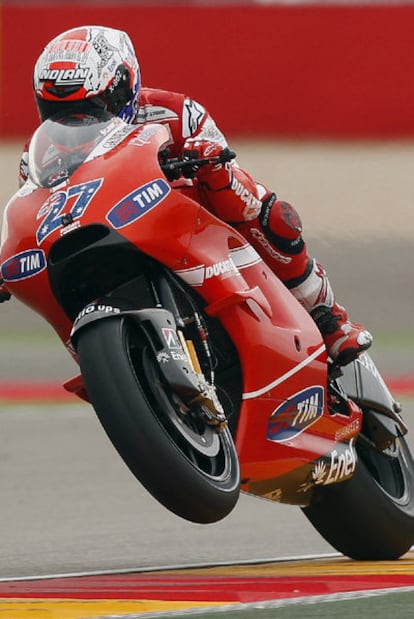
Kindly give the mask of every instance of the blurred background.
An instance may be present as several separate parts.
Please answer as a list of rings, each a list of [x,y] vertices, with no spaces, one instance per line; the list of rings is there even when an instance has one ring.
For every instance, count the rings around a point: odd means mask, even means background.
[[[408,374],[414,371],[413,350],[414,338],[412,274],[414,167],[414,5],[410,2],[303,2],[170,0],[157,2],[124,0],[20,1],[3,0],[0,6],[0,202],[2,209],[16,190],[20,151],[38,122],[32,92],[32,67],[46,42],[67,28],[93,23],[124,29],[132,37],[141,66],[143,85],[184,92],[206,106],[238,154],[239,164],[299,209],[310,251],[327,269],[339,301],[348,308],[352,318],[372,329],[375,337],[373,355],[386,375]],[[63,381],[75,374],[77,369],[47,323],[14,300],[0,307],[0,381]]]

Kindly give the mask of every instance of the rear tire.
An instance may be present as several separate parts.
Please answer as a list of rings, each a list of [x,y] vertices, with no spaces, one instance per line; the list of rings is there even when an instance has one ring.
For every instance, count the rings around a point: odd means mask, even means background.
[[[112,443],[133,474],[154,497],[169,510],[183,518],[198,523],[210,523],[220,520],[230,513],[238,501],[240,490],[240,476],[238,458],[228,427],[221,432],[203,422],[193,411],[184,415],[178,404],[179,398],[162,383],[156,359],[141,334],[139,325],[130,319],[121,316],[100,320],[87,326],[79,332],[77,349],[86,390],[98,417]]]
[[[414,543],[414,463],[408,445],[403,437],[396,441],[394,458],[390,457],[357,443],[358,463],[354,476],[350,480],[329,486],[322,486],[316,489],[311,505],[303,510],[305,515],[324,538],[338,551],[351,558],[358,560],[391,560],[399,558],[409,550]]]

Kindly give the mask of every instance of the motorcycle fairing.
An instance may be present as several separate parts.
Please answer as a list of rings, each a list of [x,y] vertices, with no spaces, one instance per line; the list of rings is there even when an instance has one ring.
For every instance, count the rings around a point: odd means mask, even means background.
[[[162,200],[139,217],[135,202],[131,205],[130,196],[146,201],[140,192],[162,174],[156,154],[169,138],[167,129],[159,125],[144,128],[130,128],[105,144],[105,131],[86,159],[63,181],[51,187],[38,186],[33,192],[33,178],[28,183],[29,191],[20,191],[10,200],[5,212],[4,240],[1,250],[1,260],[4,265],[12,257],[35,249],[39,241],[50,266],[52,257],[56,268],[65,259],[69,268],[61,270],[61,277],[83,277],[81,270],[71,260],[80,246],[87,256],[88,244],[99,244],[103,252],[94,254],[94,260],[82,263],[89,271],[92,282],[96,273],[111,280],[114,264],[121,266],[123,257],[129,260],[135,255],[146,255],[178,274],[203,273],[200,283],[193,287],[204,301],[206,314],[219,319],[236,347],[241,363],[243,395],[236,435],[236,441],[245,484],[279,477],[331,453],[335,446],[335,435],[353,420],[352,415],[330,415],[325,401],[322,414],[314,423],[291,439],[282,443],[265,439],[269,422],[275,410],[301,390],[327,386],[327,357],[321,336],[313,320],[239,233],[179,190],[162,192]],[[73,318],[66,314],[57,298],[46,269],[26,278],[6,282],[10,292],[41,315],[51,324],[65,344],[69,341]],[[71,203],[67,200],[57,215],[52,217],[53,231],[36,240],[36,232],[39,228],[39,213],[47,218],[51,215],[42,211],[50,197],[59,193],[82,195],[82,186],[96,187],[100,184],[77,220],[79,227],[70,229]],[[127,224],[116,230],[107,215],[119,203],[126,205],[121,218]],[[71,310],[75,313],[99,294]],[[105,242],[112,246],[112,253],[106,255]],[[128,219],[128,208],[132,207],[132,217]],[[292,410],[292,420],[300,410]],[[122,221],[116,210],[116,223]],[[252,436],[263,437],[259,440],[250,440]],[[56,251],[64,246],[67,253]],[[63,287],[69,282],[61,278]]]
[[[355,437],[337,444],[329,453],[311,462],[306,462],[294,469],[276,477],[245,482],[243,488],[250,493],[271,500],[292,505],[306,506],[310,504],[314,490],[318,486],[332,484],[341,482],[352,477],[357,465],[357,454],[355,448]]]

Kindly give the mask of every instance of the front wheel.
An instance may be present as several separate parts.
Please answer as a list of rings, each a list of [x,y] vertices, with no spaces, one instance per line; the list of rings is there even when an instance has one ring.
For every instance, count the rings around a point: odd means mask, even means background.
[[[357,442],[358,464],[354,475],[350,480],[316,489],[311,505],[303,509],[305,515],[319,532],[332,546],[345,555],[357,560],[390,560],[397,559],[408,551],[414,543],[414,462],[405,438],[398,438],[395,443],[393,453],[384,453],[368,448],[363,444]]]
[[[197,412],[183,408],[179,397],[162,382],[157,361],[141,333],[140,328],[133,320],[121,316],[109,318],[92,323],[79,332],[77,349],[83,378],[89,398],[105,431],[118,452],[133,474],[154,497],[169,510],[185,519],[199,523],[211,523],[223,518],[237,505],[240,489],[240,476],[238,458],[228,427],[221,431],[205,423]]]

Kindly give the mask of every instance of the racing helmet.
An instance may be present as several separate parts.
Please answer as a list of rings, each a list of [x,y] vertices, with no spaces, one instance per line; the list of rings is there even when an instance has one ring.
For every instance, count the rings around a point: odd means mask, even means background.
[[[46,45],[35,65],[33,82],[36,104],[42,121],[67,108],[71,110],[77,106],[87,104],[92,109],[97,107],[121,118],[129,123],[133,122],[137,112],[137,103],[140,87],[140,71],[134,48],[129,36],[123,31],[101,26],[83,26],[63,32]]]

